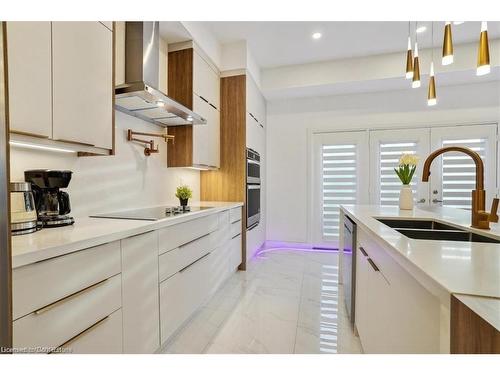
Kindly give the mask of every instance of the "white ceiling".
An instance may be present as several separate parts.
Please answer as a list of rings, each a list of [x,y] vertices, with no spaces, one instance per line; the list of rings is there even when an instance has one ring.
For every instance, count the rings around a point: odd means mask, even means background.
[[[261,68],[300,64],[313,62],[397,52],[407,50],[408,22],[271,22],[257,21],[245,22],[241,21],[233,22],[210,21],[204,23],[213,33],[222,45],[242,40],[246,40],[257,63]],[[474,42],[478,39],[480,28],[480,22],[472,21],[457,25],[453,25],[453,39],[455,44]],[[423,33],[418,34],[419,46],[425,48],[431,46],[431,22],[419,22],[419,26],[424,24],[428,29]],[[443,36],[444,22],[434,22],[434,45],[441,45]],[[500,22],[488,22],[488,32],[490,39],[500,38]],[[320,32],[324,35],[318,40],[313,40],[311,36],[314,32]]]

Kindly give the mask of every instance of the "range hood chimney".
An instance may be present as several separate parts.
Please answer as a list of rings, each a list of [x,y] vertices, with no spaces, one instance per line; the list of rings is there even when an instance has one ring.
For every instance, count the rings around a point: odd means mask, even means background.
[[[125,83],[115,87],[115,108],[121,111],[157,125],[163,126],[198,125],[206,124],[206,119],[169,97],[159,90],[159,22],[126,22],[125,51]]]

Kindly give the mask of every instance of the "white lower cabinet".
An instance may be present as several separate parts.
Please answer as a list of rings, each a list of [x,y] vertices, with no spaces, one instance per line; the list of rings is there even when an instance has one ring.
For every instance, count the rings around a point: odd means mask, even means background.
[[[241,221],[231,222],[231,218],[238,219],[238,209],[241,213],[241,207],[237,209],[224,211],[212,216],[216,218],[218,224],[217,230],[194,241],[190,242],[164,254],[160,255],[160,272],[161,276],[160,293],[160,310],[161,344],[167,342],[172,336],[192,315],[195,311],[213,295],[241,263]],[[180,232],[184,232],[182,225],[190,225],[190,223],[178,224]],[[234,232],[235,237],[231,239],[230,232]],[[190,263],[186,265],[186,259],[190,259]],[[195,253],[198,258],[193,258]]]
[[[91,354],[95,353],[118,354],[123,353],[122,330],[122,310],[120,309],[103,319],[99,321],[76,337],[65,344],[64,344],[56,354]]]
[[[100,282],[62,300],[55,301],[51,304],[35,311],[13,322],[13,344],[15,348],[35,348],[39,347],[52,348],[57,348],[78,336],[98,322],[117,310],[121,307],[121,276],[117,275]]]
[[[356,254],[356,290],[355,321],[363,349],[365,353],[439,353],[440,349],[440,306],[439,299],[428,291],[420,284],[405,270],[372,238],[358,227],[358,240]]]
[[[209,253],[188,267],[180,271],[170,278],[160,284],[160,294],[161,340],[163,344],[192,314],[205,300],[209,296],[210,287],[207,280],[209,280],[210,262]]]
[[[242,262],[242,254],[241,250],[242,246],[242,238],[241,234],[237,235],[231,239],[229,246],[229,271],[231,272],[238,268],[238,267]]]
[[[15,348],[49,348],[47,352],[60,353],[154,353],[185,323],[200,306],[208,300],[236,269],[241,262],[241,207],[239,207],[102,245],[28,265],[13,270],[13,344]]]
[[[124,353],[154,353],[159,346],[159,308],[158,285],[159,281],[158,272],[158,232],[154,231],[128,238],[121,241],[122,259],[122,284],[123,292],[122,296],[123,312],[123,343]]]

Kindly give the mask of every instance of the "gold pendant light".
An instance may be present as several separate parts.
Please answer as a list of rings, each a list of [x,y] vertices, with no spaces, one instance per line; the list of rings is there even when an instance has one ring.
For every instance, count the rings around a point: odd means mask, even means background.
[[[432,23],[432,27],[431,36],[432,40],[431,47],[431,58],[430,73],[428,89],[428,95],[427,102],[428,106],[433,106],[437,104],[436,89],[435,83],[434,64],[434,23]]]
[[[419,43],[415,42],[415,50],[413,67],[414,69],[413,71],[412,88],[418,88],[421,86],[420,75],[419,63],[418,50],[418,44]]]
[[[453,50],[452,33],[451,26],[451,22],[447,21],[445,24],[444,36],[442,54],[442,65],[448,65],[452,64],[454,59]]]
[[[433,62],[431,62],[430,74],[428,90],[428,97],[427,102],[428,106],[433,106],[437,104],[436,89],[435,85],[434,66]]]
[[[489,49],[489,45],[487,31],[487,22],[481,22],[481,31],[480,36],[478,53],[477,70],[476,74],[479,76],[484,75],[490,73],[490,64]]]
[[[413,55],[411,43],[411,41],[410,22],[408,22],[408,46],[407,50],[406,71],[406,79],[412,79],[413,77]]]

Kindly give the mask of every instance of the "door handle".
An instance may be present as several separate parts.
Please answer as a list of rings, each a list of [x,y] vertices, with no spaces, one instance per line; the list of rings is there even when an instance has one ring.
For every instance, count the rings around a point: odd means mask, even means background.
[[[426,199],[425,198],[421,198],[421,199],[416,202],[419,203],[425,203],[426,201]]]
[[[439,200],[435,198],[435,199],[432,200],[433,203],[441,203],[444,201],[440,200]]]

